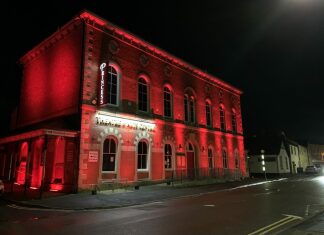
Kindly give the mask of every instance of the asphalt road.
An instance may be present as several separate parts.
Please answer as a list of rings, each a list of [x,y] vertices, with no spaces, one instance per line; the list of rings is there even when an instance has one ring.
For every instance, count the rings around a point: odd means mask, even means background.
[[[31,209],[13,208],[3,202],[0,206],[0,235],[11,234],[62,234],[66,235],[75,234],[184,234],[273,234],[302,220],[324,209],[324,176],[309,176],[263,184],[250,187],[233,189],[176,199],[136,206],[106,210],[75,212],[54,211]]]

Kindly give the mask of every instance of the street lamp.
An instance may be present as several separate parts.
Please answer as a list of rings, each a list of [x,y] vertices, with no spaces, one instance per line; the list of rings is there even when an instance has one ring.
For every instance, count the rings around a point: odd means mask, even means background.
[[[261,148],[261,153],[262,167],[262,171],[263,171],[265,176],[265,180],[267,180],[266,171],[265,159],[264,154],[265,151],[262,149]]]

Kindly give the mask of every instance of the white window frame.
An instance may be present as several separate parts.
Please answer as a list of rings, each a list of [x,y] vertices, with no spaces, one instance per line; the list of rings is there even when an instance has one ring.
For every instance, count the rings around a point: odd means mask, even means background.
[[[118,140],[115,136],[111,135],[110,135],[106,137],[102,143],[102,148],[101,161],[101,172],[104,173],[115,173],[117,172],[117,168],[118,164],[117,165],[118,157],[118,152],[119,148],[118,150],[119,145],[118,144]],[[104,150],[104,142],[109,139],[112,139],[115,143],[116,144],[115,155],[115,162],[114,171],[110,171],[104,170],[102,169],[103,167],[103,163],[104,153],[105,155]]]
[[[142,139],[138,141],[136,148],[136,170],[139,172],[148,172],[150,168],[150,158],[151,154],[149,141],[145,139]],[[138,147],[140,142],[145,142],[147,145],[147,151],[146,164],[146,168],[144,169],[141,168],[140,170],[138,167],[138,156],[139,158]]]

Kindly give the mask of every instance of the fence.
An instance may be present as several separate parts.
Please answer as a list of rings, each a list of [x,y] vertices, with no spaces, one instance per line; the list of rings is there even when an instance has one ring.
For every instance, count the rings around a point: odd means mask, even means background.
[[[166,180],[174,181],[191,180],[212,179],[236,180],[240,180],[243,176],[239,169],[235,169],[213,168],[193,168],[191,169],[180,169],[173,171],[171,175],[168,177],[166,177]]]

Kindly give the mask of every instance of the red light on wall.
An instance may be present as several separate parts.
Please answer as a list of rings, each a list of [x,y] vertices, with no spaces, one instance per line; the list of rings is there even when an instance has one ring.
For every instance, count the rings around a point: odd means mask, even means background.
[[[58,191],[61,191],[63,189],[63,185],[61,184],[51,184],[50,189],[50,191],[54,192]]]

